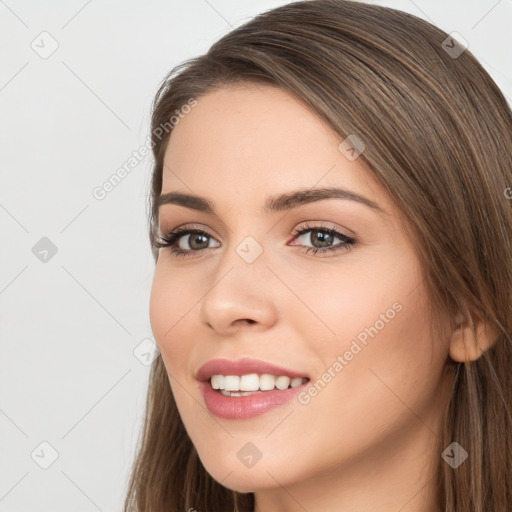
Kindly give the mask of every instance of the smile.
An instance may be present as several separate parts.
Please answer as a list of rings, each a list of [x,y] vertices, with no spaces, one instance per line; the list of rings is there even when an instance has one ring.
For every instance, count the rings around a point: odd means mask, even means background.
[[[207,409],[211,414],[224,419],[246,419],[258,416],[290,401],[308,384],[311,379],[307,374],[297,370],[282,367],[272,363],[258,360],[244,358],[239,360],[221,359],[214,359],[207,362],[197,370],[195,375]]]

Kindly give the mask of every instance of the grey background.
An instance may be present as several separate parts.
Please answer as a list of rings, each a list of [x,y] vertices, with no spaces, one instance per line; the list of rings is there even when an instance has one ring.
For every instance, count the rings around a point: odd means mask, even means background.
[[[69,1],[39,2],[0,0],[0,217],[1,223],[0,280],[0,512],[33,511],[119,511],[140,427],[151,360],[156,353],[148,316],[150,290],[154,266],[147,237],[146,202],[152,156],[147,156],[101,201],[92,194],[147,141],[150,103],[163,74],[183,60],[203,52],[222,35],[259,12],[290,2],[266,0],[240,2],[234,0],[148,1]],[[449,32],[458,31],[510,100],[512,96],[511,32],[512,0],[460,1],[405,0],[375,2],[415,14]]]

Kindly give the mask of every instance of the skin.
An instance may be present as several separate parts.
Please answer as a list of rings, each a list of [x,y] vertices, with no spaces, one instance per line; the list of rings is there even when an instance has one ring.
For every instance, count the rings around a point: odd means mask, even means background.
[[[351,161],[337,148],[343,139],[298,100],[281,89],[254,84],[226,87],[198,98],[198,105],[176,125],[165,154],[162,193],[174,191],[204,196],[215,205],[217,216],[170,204],[160,206],[159,223],[162,234],[193,223],[209,233],[210,247],[179,258],[167,248],[160,249],[151,295],[150,319],[182,420],[206,470],[225,487],[243,492],[256,492],[256,511],[371,511],[431,512],[435,510],[431,468],[441,459],[436,444],[448,383],[445,367],[450,350],[457,354],[451,343],[432,339],[426,312],[429,304],[419,262],[400,222],[400,212],[360,158]],[[314,383],[347,351],[358,334],[373,325],[396,302],[402,307],[343,368],[306,406],[295,400],[249,420],[216,419],[207,410],[194,373],[210,358],[257,358],[311,375]],[[352,200],[326,199],[283,212],[264,214],[260,209],[269,195],[332,185],[349,189],[377,203],[387,215]],[[358,246],[324,254],[305,253],[307,247],[318,247],[311,231],[298,237],[292,234],[306,222],[314,227],[322,223],[358,239]],[[250,265],[235,250],[248,235],[256,239],[264,252]],[[236,454],[248,441],[257,446],[263,457],[250,469],[240,462]],[[179,247],[193,252],[188,235],[183,235]],[[333,238],[332,247],[341,241]]]

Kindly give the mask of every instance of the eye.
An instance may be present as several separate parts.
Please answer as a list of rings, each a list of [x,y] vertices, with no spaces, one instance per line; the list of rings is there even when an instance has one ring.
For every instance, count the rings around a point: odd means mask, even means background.
[[[321,253],[334,252],[342,250],[348,250],[357,245],[358,241],[354,238],[344,234],[334,228],[323,225],[312,226],[307,224],[304,224],[301,229],[294,231],[295,238],[298,239],[304,237],[305,241],[310,241],[313,245],[313,247],[306,247],[306,253],[312,252],[314,254]],[[342,241],[335,245],[331,245],[336,238]],[[309,236],[303,236],[307,233],[311,233]]]
[[[199,253],[206,249],[211,248],[210,241],[214,240],[212,236],[202,229],[192,226],[185,226],[176,229],[154,242],[155,247],[160,248],[169,248],[171,253],[177,256],[188,256],[194,253]],[[295,230],[292,234],[297,239],[310,232],[309,237],[305,237],[305,241],[309,240],[313,245],[313,247],[306,247],[306,253],[313,252],[313,254],[331,252],[350,249],[358,243],[356,239],[342,233],[336,229],[323,225],[311,226],[305,223],[300,230]],[[331,245],[336,238],[342,241],[335,245]],[[320,245],[315,248],[315,244]],[[186,248],[187,244],[190,248]]]
[[[168,247],[173,254],[177,256],[185,256],[193,252],[199,252],[204,249],[209,248],[208,239],[214,239],[205,231],[195,227],[185,226],[176,229],[168,234],[160,237],[160,240],[156,240],[154,245],[158,248],[164,248]],[[181,247],[188,244],[192,248],[190,249]]]

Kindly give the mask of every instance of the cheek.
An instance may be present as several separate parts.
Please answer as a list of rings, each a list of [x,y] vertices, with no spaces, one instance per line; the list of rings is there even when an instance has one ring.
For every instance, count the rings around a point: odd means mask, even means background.
[[[435,415],[446,354],[441,342],[431,338],[428,318],[425,312],[426,303],[422,287],[411,293],[410,286],[400,290],[395,286],[392,293],[382,295],[380,299],[361,301],[355,300],[346,302],[346,309],[340,316],[336,325],[339,335],[336,342],[322,345],[322,351],[330,357],[324,358],[335,378],[325,374],[319,378],[323,381],[329,379],[333,384],[327,384],[324,391],[318,393],[317,406],[331,407],[338,424],[346,432],[350,430],[350,425],[359,425],[358,440],[364,444],[374,437],[383,439],[409,424],[417,422],[416,414],[431,424]]]
[[[150,321],[155,340],[159,348],[168,377],[174,399],[185,425],[194,426],[194,418],[191,414],[197,404],[192,400],[190,395],[192,370],[189,366],[194,348],[190,340],[190,332],[194,332],[191,322],[194,312],[192,308],[199,298],[192,293],[193,287],[178,278],[160,261],[156,266],[150,297]]]
[[[194,303],[193,297],[188,297],[190,287],[176,280],[170,271],[166,269],[162,261],[158,261],[156,268],[151,290],[149,308],[151,328],[167,369],[171,372],[173,363],[178,368],[179,362],[187,354],[183,352],[187,346],[186,338],[181,334],[187,322],[187,314],[190,315],[193,311],[189,311]],[[179,340],[185,340],[180,345]]]
[[[339,356],[352,349],[352,353],[347,353],[347,358],[354,359],[354,353],[362,354],[372,342],[376,344],[388,335],[398,340],[399,333],[392,334],[411,312],[408,306],[407,313],[403,312],[405,305],[418,299],[411,292],[420,281],[414,261],[401,258],[396,254],[381,248],[377,253],[368,249],[362,256],[354,253],[354,257],[348,257],[336,268],[317,271],[313,276],[301,271],[302,280],[294,282],[294,289],[313,314],[304,314],[304,304],[298,300],[296,308],[292,311],[297,329],[301,334],[298,339],[308,340],[309,346],[324,363],[332,362]],[[360,345],[360,350],[353,341]]]
[[[391,246],[379,248],[378,254],[368,250],[365,261],[358,261],[344,270],[343,275],[331,281],[332,300],[324,301],[326,305],[325,315],[336,334],[338,341],[337,345],[338,353],[344,354],[348,350],[347,359],[354,359],[356,355],[370,357],[372,353],[388,361],[405,356],[411,352],[419,352],[410,345],[416,342],[410,337],[416,337],[419,346],[431,336],[425,331],[427,324],[425,291],[422,282],[422,273],[417,260],[408,253],[405,247],[399,248]]]
[[[405,250],[400,254],[392,254],[364,264],[360,269],[345,267],[342,272],[331,274],[329,280],[317,276],[314,289],[309,289],[307,302],[325,325],[319,325],[315,342],[308,347],[323,364],[323,372],[318,375],[318,398],[310,399],[327,407],[336,402],[335,411],[342,415],[350,411],[353,419],[358,415],[358,421],[365,422],[369,416],[383,420],[394,415],[398,418],[408,410],[404,403],[421,409],[432,406],[439,387],[447,351],[441,340],[432,340],[427,312],[428,301],[417,261],[413,258],[404,258]],[[324,327],[329,326],[331,334]]]
[[[160,261],[158,261],[154,274],[150,297],[150,322],[155,339],[161,350],[163,349],[160,345],[163,341],[165,333],[172,325],[173,305],[172,295],[169,293],[164,281],[164,274],[161,269]]]

